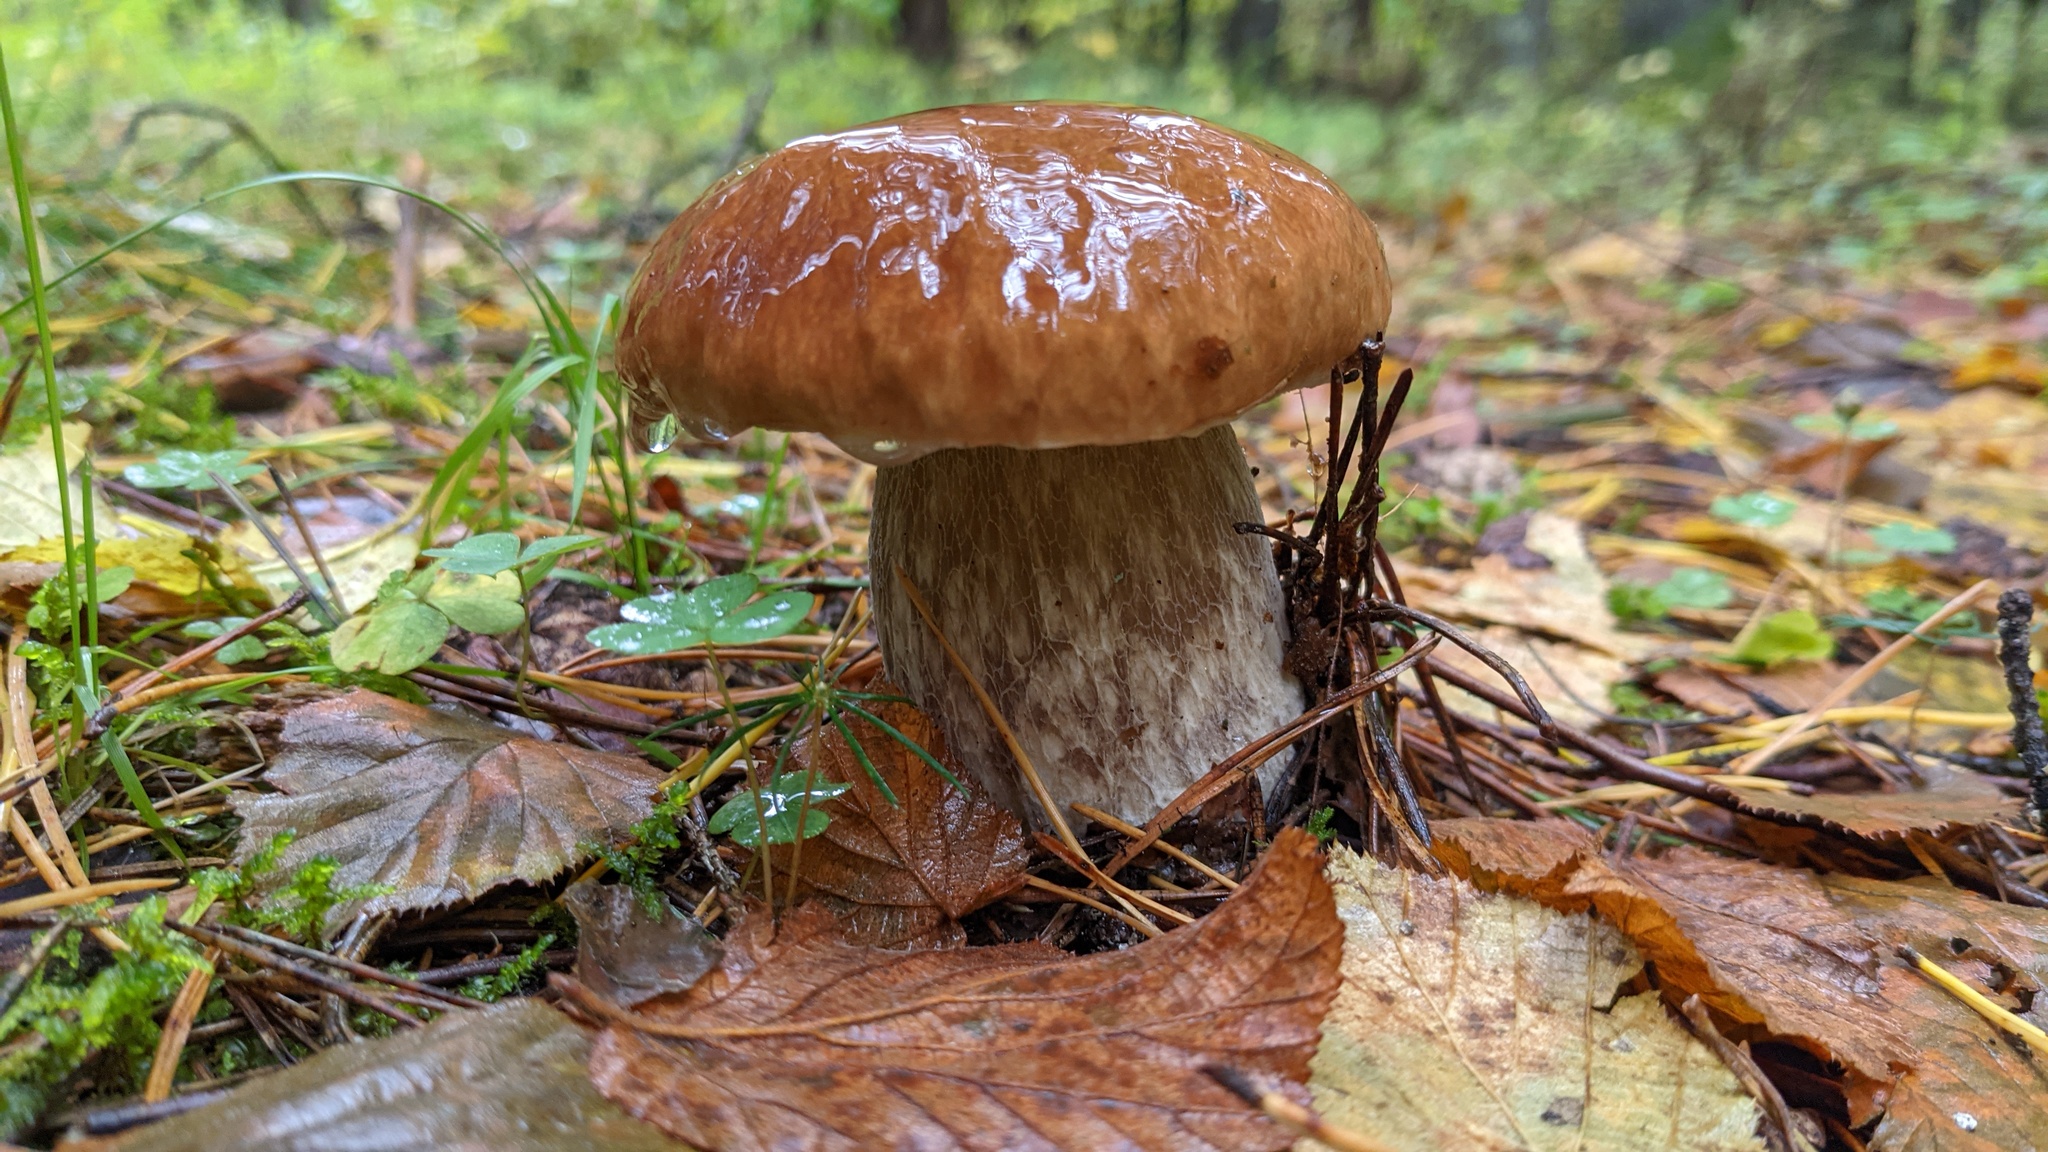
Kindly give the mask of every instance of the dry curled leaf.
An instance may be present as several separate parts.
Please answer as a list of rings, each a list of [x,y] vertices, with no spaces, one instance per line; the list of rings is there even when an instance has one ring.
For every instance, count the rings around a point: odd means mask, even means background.
[[[287,879],[307,860],[324,855],[339,861],[335,886],[389,885],[391,892],[335,909],[331,924],[359,912],[427,908],[472,898],[504,882],[548,880],[578,859],[578,845],[618,835],[649,814],[661,772],[639,759],[532,739],[469,717],[443,713],[362,690],[299,708],[285,717],[278,756],[264,778],[275,795],[237,794],[231,803],[244,822],[238,860],[245,861],[283,831],[297,832],[271,875]]]
[[[1076,958],[1039,944],[910,952],[879,950],[848,943],[821,909],[799,909],[778,927],[760,916],[734,929],[724,963],[689,992],[642,1005],[634,1025],[612,1024],[592,1050],[591,1077],[605,1095],[682,1140],[727,1152],[772,1148],[847,1149],[1282,1149],[1292,1137],[1199,1072],[1201,1065],[1218,1061],[1281,1083],[1300,1101],[1321,1018],[1335,993],[1342,933],[1312,837],[1288,829],[1245,885],[1206,919],[1130,949]]]
[[[992,802],[948,756],[935,722],[908,703],[882,703],[869,710],[945,765],[961,785],[948,782],[908,746],[867,721],[847,716],[848,727],[896,801],[892,804],[834,726],[825,726],[809,762],[823,780],[851,785],[849,790],[822,806],[832,819],[823,833],[805,842],[796,860],[800,888],[843,916],[851,939],[880,947],[941,946],[963,942],[957,919],[1015,890],[1023,881],[1030,850],[1016,816]],[[775,850],[777,874],[787,876],[794,851],[786,845]]]
[[[92,1147],[139,1152],[336,1152],[358,1149],[398,1152],[575,1152],[596,1148],[628,1152],[687,1152],[655,1129],[622,1113],[592,1088],[583,1070],[590,1043],[585,1032],[552,1008],[527,998],[448,1016],[424,1029],[363,1043],[340,1045],[242,1086],[224,1100]]]
[[[1847,1068],[1850,1121],[1858,1126],[1884,1113],[1870,1144],[1873,1149],[2009,1149],[2048,1147],[2048,1076],[2033,1059],[1962,1003],[1895,959],[1894,948],[1909,943],[2016,1011],[2028,1009],[2048,972],[2048,912],[1998,903],[1934,882],[1905,883],[1827,876],[1680,848],[1659,858],[1609,861],[1585,832],[1562,822],[1455,820],[1435,825],[1446,863],[1484,887],[1516,892],[1561,909],[1595,908],[1621,928],[1655,966],[1659,983],[1669,998],[1695,994],[1734,1024],[1788,1041]]]
[[[1661,1147],[1709,1150],[1760,1149],[1757,1106],[1715,1055],[1671,1019],[1653,994],[1617,998],[1619,988],[1643,967],[1640,957],[1615,928],[1598,919],[1555,912],[1526,899],[1477,893],[1466,882],[1399,872],[1340,849],[1327,868],[1345,930],[1343,985],[1324,1027],[1310,1085],[1327,1120],[1373,1135],[1395,1149],[1478,1148],[1620,1150]]]

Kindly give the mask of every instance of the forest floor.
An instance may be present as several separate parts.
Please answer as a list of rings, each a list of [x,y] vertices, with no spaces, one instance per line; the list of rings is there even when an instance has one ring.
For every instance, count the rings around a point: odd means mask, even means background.
[[[881,684],[866,614],[865,515],[875,471],[820,437],[756,433],[649,454],[627,437],[608,358],[612,308],[647,228],[589,218],[588,187],[441,212],[373,182],[304,184],[257,222],[214,204],[85,262],[152,214],[88,181],[31,179],[48,240],[50,377],[26,306],[9,299],[0,419],[0,608],[8,615],[0,845],[0,1129],[37,1146],[274,1147],[355,1124],[422,1145],[760,1147],[832,1133],[858,1146],[916,1131],[1065,1145],[1280,1147],[1307,1103],[1357,1147],[1806,1148],[2020,1148],[2048,1142],[2035,998],[2048,974],[2048,841],[2031,815],[1994,602],[2048,575],[2048,178],[2021,140],[1994,163],[1957,174],[1930,165],[1855,192],[1838,219],[1728,210],[1624,226],[1563,210],[1443,201],[1382,219],[1398,302],[1374,389],[1350,385],[1340,411],[1369,413],[1414,373],[1381,458],[1378,535],[1398,576],[1346,594],[1402,602],[1438,622],[1379,633],[1405,674],[1297,733],[1308,765],[1282,821],[1223,842],[1196,817],[1140,829],[1078,818],[1066,844],[938,781],[932,723]],[[1334,478],[1327,386],[1281,397],[1237,421],[1275,530],[1307,528]],[[1520,673],[1521,696],[1475,652],[1424,638],[1452,627]],[[65,578],[66,538],[93,546],[76,584]]]

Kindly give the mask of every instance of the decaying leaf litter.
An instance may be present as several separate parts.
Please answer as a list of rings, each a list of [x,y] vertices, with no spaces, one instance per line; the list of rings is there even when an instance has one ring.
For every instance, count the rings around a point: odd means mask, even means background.
[[[330,354],[247,359],[270,409],[240,415],[233,449],[123,454],[65,428],[72,504],[94,478],[96,613],[67,614],[56,468],[45,440],[0,457],[24,535],[6,555],[10,949],[8,1077],[37,1092],[17,1137],[319,1147],[300,1117],[314,1106],[422,1145],[468,1139],[753,1147],[788,1133],[871,1142],[904,1132],[987,1146],[1282,1147],[1294,1138],[1205,1073],[1212,1064],[1385,1147],[2026,1147],[2048,1138],[2027,1043],[1899,955],[1906,947],[2026,1023],[2042,971],[2047,842],[2031,819],[1991,622],[1996,588],[2039,588],[2048,541],[2038,300],[1972,300],[1970,286],[1915,268],[1912,284],[1816,285],[1680,232],[1464,222],[1449,210],[1385,232],[1402,312],[1328,387],[1272,403],[1239,421],[1286,584],[1291,667],[1318,701],[1302,722],[1254,740],[1145,827],[1098,810],[1066,813],[1076,845],[1030,829],[968,782],[934,726],[879,675],[861,544],[872,468],[804,433],[646,454],[633,445],[603,353],[614,312],[522,314],[517,285],[496,288],[477,330],[553,329],[550,345],[475,341],[461,367],[391,361],[354,371],[446,376],[404,411],[352,421],[316,377]],[[166,316],[155,356],[225,350],[293,338],[214,296],[208,311]],[[106,697],[73,708],[66,647],[98,630]],[[1242,778],[1285,743],[1303,752],[1276,792],[1247,803]],[[66,363],[111,363],[132,353],[72,327]],[[349,1086],[399,1068],[437,1090],[395,1099]],[[152,238],[122,257],[183,263]]]

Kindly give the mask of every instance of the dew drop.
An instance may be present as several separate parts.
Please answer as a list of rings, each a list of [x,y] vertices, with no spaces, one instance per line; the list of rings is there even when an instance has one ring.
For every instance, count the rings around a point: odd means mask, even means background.
[[[648,452],[659,454],[667,451],[677,441],[680,431],[680,422],[675,414],[671,412],[644,426],[641,433]]]

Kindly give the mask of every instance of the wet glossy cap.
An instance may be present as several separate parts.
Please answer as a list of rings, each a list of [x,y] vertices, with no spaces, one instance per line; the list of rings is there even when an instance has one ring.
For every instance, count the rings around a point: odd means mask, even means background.
[[[632,286],[618,343],[619,373],[639,399],[642,419],[673,409],[685,429],[712,438],[752,426],[821,432],[869,459],[900,459],[941,447],[1114,445],[1192,434],[1228,420],[1279,391],[1325,379],[1330,368],[1386,323],[1391,296],[1383,254],[1374,226],[1323,174],[1279,148],[1180,114],[1066,103],[943,108],[791,144],[712,188],[661,235]]]

